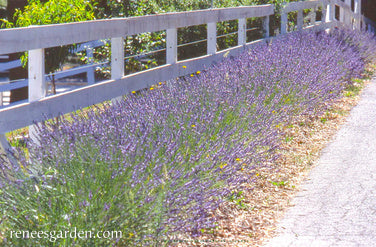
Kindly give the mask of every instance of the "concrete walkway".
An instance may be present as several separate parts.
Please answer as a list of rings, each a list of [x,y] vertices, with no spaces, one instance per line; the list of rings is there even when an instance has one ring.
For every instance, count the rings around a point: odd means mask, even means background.
[[[319,247],[332,246],[344,247],[353,246],[376,246],[376,78],[364,91],[359,103],[352,111],[346,123],[338,132],[335,137],[324,150],[318,164],[311,172],[307,180],[293,202],[294,206],[289,209],[278,228],[279,235],[270,241],[266,246],[275,247],[294,246],[298,247],[315,246]]]

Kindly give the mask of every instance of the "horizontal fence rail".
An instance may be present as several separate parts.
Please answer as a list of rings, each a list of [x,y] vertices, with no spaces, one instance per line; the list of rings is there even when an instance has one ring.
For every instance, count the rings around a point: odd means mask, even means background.
[[[274,5],[262,5],[260,6],[253,6],[230,8],[215,9],[173,13],[146,16],[123,18],[117,18],[106,20],[99,20],[76,23],[60,24],[40,26],[33,26],[24,28],[6,29],[0,30],[0,37],[1,43],[0,50],[0,54],[6,54],[26,51],[36,49],[46,48],[85,42],[89,41],[128,36],[146,32],[154,32],[184,27],[239,19],[243,18],[262,17],[274,14]]]
[[[96,41],[88,42],[77,46],[72,53],[76,53],[81,51],[85,51],[86,50],[88,54],[88,50],[105,45],[105,42],[100,40],[98,40]],[[21,59],[16,60],[7,62],[0,63],[0,72],[5,72],[11,69],[22,67],[22,63]]]
[[[93,75],[93,70],[98,67],[105,65],[107,63],[102,63],[100,64],[86,65],[78,67],[79,68],[74,68],[67,70],[61,71],[51,74],[45,75],[45,80],[47,81],[51,81],[53,75],[56,80],[76,75],[85,73],[89,76],[88,81],[89,85],[94,83],[94,78],[90,78],[90,75]],[[13,90],[16,89],[22,88],[28,86],[28,79],[24,79],[22,80],[18,80],[14,81],[11,83],[7,82],[7,83],[0,84],[0,92]]]

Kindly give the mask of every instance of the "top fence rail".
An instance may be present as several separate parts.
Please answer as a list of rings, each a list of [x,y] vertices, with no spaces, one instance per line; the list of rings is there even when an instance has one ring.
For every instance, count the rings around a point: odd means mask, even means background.
[[[259,6],[252,6],[228,8],[213,9],[184,12],[170,13],[137,17],[121,18],[117,18],[106,20],[99,20],[74,23],[60,24],[40,26],[32,26],[24,28],[4,29],[0,31],[0,37],[1,43],[0,50],[0,54],[6,54],[36,49],[53,47],[116,37],[123,37],[146,32],[155,32],[164,30],[224,21],[242,18],[262,17],[274,14],[274,5],[261,5]]]
[[[282,10],[282,13],[285,13],[294,11],[298,11],[306,9],[313,9],[317,7],[318,5],[322,5],[323,3],[323,1],[319,0],[315,0],[311,1],[295,2],[288,3]],[[324,4],[326,4],[325,1]]]

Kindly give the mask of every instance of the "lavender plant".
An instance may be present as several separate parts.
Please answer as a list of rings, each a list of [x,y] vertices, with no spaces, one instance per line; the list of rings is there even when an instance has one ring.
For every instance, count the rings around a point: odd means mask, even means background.
[[[282,134],[279,127],[300,114],[317,114],[318,110],[340,96],[345,85],[351,83],[350,78],[360,77],[366,63],[375,58],[376,42],[369,34],[347,30],[339,30],[329,34],[322,32],[293,33],[261,44],[237,57],[232,57],[193,76],[172,80],[142,91],[128,95],[120,103],[113,105],[108,104],[60,118],[58,122],[47,121],[39,126],[40,144],[28,143],[28,159],[21,159],[22,166],[13,170],[12,179],[3,179],[0,190],[0,199],[2,215],[2,241],[10,245],[35,246],[77,246],[112,245],[116,246],[151,245],[156,238],[169,238],[184,232],[198,237],[202,229],[216,227],[215,211],[222,202],[231,196],[231,191],[245,184],[253,184],[255,168],[272,163],[278,157],[276,153]],[[107,231],[115,230],[122,231],[122,236],[114,239],[54,239],[20,239],[10,238],[8,232],[12,229],[43,231],[69,230],[73,226],[84,230]]]

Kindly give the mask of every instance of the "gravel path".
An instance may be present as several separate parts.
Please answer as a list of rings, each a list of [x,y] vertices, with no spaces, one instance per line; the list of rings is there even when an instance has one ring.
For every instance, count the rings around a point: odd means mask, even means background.
[[[344,247],[353,246],[376,246],[376,77],[373,82],[363,91],[360,102],[352,111],[345,124],[338,132],[334,138],[323,151],[317,165],[311,172],[301,190],[293,201],[294,206],[289,209],[277,230],[279,235],[265,245],[269,247],[275,247],[294,246],[298,247],[315,246],[319,247],[332,246]]]

